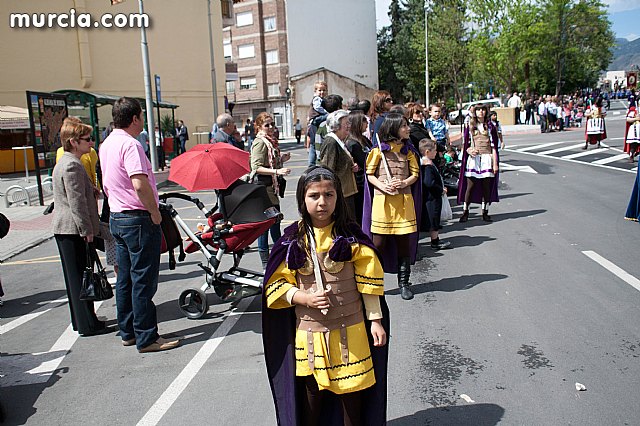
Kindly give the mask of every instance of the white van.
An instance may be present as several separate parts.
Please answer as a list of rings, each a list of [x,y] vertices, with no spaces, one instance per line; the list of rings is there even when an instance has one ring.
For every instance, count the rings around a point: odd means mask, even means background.
[[[470,102],[462,104],[462,117],[459,117],[460,110],[455,110],[451,111],[448,115],[449,122],[452,124],[460,124],[469,113],[470,107],[477,105],[484,104],[488,105],[490,109],[503,106],[502,105],[499,98],[495,98],[489,99]]]

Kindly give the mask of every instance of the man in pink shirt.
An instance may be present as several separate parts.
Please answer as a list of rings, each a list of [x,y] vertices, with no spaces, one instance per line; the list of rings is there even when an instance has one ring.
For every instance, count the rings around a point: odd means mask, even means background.
[[[142,147],[135,138],[143,128],[144,122],[140,104],[136,99],[123,97],[114,104],[112,114],[115,128],[100,146],[99,152],[104,191],[107,196],[110,209],[110,229],[116,241],[117,262],[119,269],[116,285],[117,318],[124,347],[136,345],[140,353],[161,351],[177,347],[180,340],[168,340],[160,337],[158,331],[156,309],[152,299],[157,289],[160,259],[161,232],[157,188],[151,165]]]

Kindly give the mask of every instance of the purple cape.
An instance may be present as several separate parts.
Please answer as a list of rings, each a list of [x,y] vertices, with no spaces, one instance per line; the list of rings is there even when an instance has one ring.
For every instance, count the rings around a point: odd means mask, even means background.
[[[459,179],[459,185],[457,197],[458,204],[462,204],[464,202],[467,185],[467,178],[465,177],[466,167],[468,156],[467,149],[469,148],[470,138],[469,128],[467,125],[464,130],[464,142],[462,152],[462,158]],[[499,145],[499,140],[496,125],[495,127],[490,121],[488,124],[488,129],[492,144],[497,154],[498,162],[499,164],[499,153],[498,149]],[[489,202],[499,202],[498,191],[499,173],[493,178],[486,178],[492,180],[491,185],[491,190]],[[469,202],[478,204],[482,202],[482,185],[476,184],[473,188]]]
[[[365,174],[364,199],[362,225],[362,230],[370,238],[372,238],[371,227],[371,213],[374,187],[368,181]],[[388,238],[385,245],[382,255],[384,271],[388,273],[398,273],[398,259],[396,243],[394,238]],[[422,202],[422,179],[421,172],[419,172],[418,180],[411,186],[411,192],[413,197],[416,214],[416,221],[418,229],[421,222]],[[419,230],[417,232],[410,234],[411,256],[410,254],[411,264],[414,264],[416,260],[419,236]],[[417,157],[419,162],[420,157],[419,153],[412,144],[406,141],[406,145]]]
[[[267,371],[276,411],[277,424],[283,426],[293,426],[301,424],[299,413],[300,404],[297,399],[300,394],[296,388],[294,349],[296,325],[296,317],[294,308],[270,309],[266,307],[266,299],[263,292],[262,303],[262,337]],[[375,385],[362,391],[363,424],[372,425],[386,425],[387,376],[388,344],[382,347],[374,347],[370,329],[370,321],[364,319],[370,346],[376,381]],[[285,242],[295,239],[298,224],[294,223],[285,229],[282,237],[275,243],[266,268],[264,283],[266,283],[286,257],[288,246]],[[320,424],[342,425],[342,407],[339,399],[334,393],[327,392],[323,406]],[[375,251],[373,244],[354,222],[350,230],[358,243],[364,244]],[[383,317],[382,324],[388,336],[390,336],[389,310],[383,295],[380,300]]]
[[[640,167],[638,169],[627,210],[625,214],[625,218],[631,220],[637,221],[640,220],[640,198],[639,194],[640,172]]]

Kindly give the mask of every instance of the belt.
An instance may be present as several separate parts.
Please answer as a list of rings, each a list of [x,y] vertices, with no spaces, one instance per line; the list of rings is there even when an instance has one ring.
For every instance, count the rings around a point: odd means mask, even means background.
[[[150,212],[146,210],[124,210],[120,212],[118,213],[120,213],[133,216],[150,216]]]

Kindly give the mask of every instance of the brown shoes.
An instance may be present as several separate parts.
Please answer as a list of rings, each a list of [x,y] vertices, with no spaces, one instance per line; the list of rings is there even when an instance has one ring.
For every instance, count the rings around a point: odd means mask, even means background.
[[[169,340],[159,337],[155,342],[145,347],[137,350],[140,353],[145,353],[162,351],[169,350],[175,348],[179,345],[180,341],[179,339],[173,340]]]

